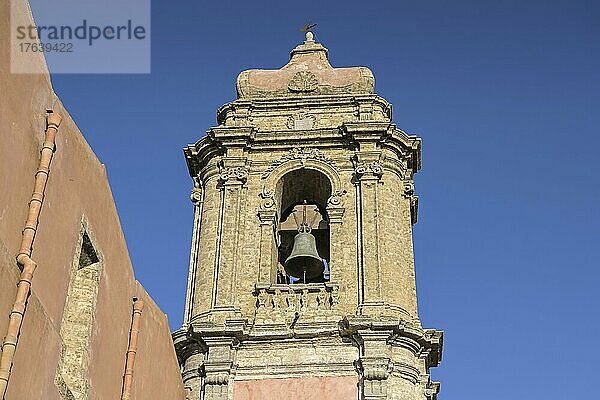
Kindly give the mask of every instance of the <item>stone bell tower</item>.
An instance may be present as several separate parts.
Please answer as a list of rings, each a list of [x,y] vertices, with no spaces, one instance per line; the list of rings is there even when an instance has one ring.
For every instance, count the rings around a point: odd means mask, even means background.
[[[418,198],[414,193],[413,176],[421,167],[421,141],[392,125],[392,106],[374,92],[374,76],[367,67],[333,68],[328,61],[328,52],[308,31],[305,42],[292,50],[290,62],[278,70],[247,70],[237,77],[237,100],[222,106],[217,113],[217,125],[196,143],[183,149],[194,186],[191,197],[195,212],[184,326],[173,335],[189,399],[219,400],[268,399],[362,399],[435,400],[440,384],[430,380],[430,368],[438,365],[441,359],[443,332],[422,328],[418,315],[411,226],[417,221]],[[313,268],[306,275],[292,266],[290,254],[299,251],[298,229],[308,231]]]

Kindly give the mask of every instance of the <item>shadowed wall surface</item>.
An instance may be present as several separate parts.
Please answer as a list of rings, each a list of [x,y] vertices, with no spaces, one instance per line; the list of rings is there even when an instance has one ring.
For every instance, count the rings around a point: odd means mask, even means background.
[[[62,343],[77,343],[77,338],[61,338],[61,323],[65,309],[74,308],[73,315],[77,316],[77,306],[85,306],[89,315],[85,321],[91,325],[80,331],[86,332],[87,362],[81,367],[83,386],[90,385],[87,394],[76,398],[103,399],[120,399],[132,314],[132,297],[138,297],[146,303],[142,318],[133,383],[134,399],[183,399],[183,390],[166,316],[156,305],[135,278],[104,166],[98,159],[53,91],[48,74],[34,75],[18,75],[10,73],[8,40],[3,40],[0,49],[0,183],[0,336],[6,333],[9,312],[14,301],[19,272],[15,259],[21,240],[21,234],[27,215],[45,129],[46,110],[50,109],[64,117],[56,139],[56,152],[53,158],[32,255],[38,266],[32,282],[32,289],[22,327],[6,396],[7,400],[62,399],[56,383],[61,355]],[[69,286],[78,281],[73,275],[80,260],[83,230],[88,236],[101,264],[93,291],[85,289],[70,297],[74,303],[69,304]],[[9,1],[0,4],[0,37],[9,38]],[[23,0],[20,11],[26,16],[30,14],[27,2]],[[105,129],[110,129],[113,122],[107,114]],[[80,296],[92,296],[82,302]],[[41,55],[36,62],[45,63]],[[66,329],[62,334],[74,331]]]

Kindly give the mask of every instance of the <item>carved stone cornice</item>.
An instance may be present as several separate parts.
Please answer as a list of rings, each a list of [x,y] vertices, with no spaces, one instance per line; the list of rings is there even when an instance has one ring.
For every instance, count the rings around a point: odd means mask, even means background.
[[[217,142],[208,137],[204,137],[193,144],[191,144],[184,148],[184,154],[190,175],[192,177],[200,176],[204,169],[215,164],[215,160],[224,155],[226,150]]]
[[[441,358],[443,345],[443,332],[432,329],[424,330],[413,323],[392,318],[374,318],[366,316],[347,316],[340,322],[340,332],[342,336],[350,338],[357,343],[361,342],[366,331],[390,333],[386,340],[393,345],[401,346],[411,350],[415,355],[425,360],[427,367],[436,367],[441,362]]]
[[[390,134],[381,144],[381,148],[388,148],[398,155],[398,159],[403,160],[410,171],[411,175],[417,172],[421,169],[422,160],[421,155],[422,139],[414,135],[409,135],[405,132],[399,129],[394,124],[390,124]]]
[[[255,129],[249,126],[224,127],[220,126],[211,128],[207,133],[207,136],[217,142],[221,145],[227,147],[248,147],[254,139],[256,134]]]
[[[317,149],[313,148],[299,147],[295,147],[278,159],[272,162],[262,174],[262,179],[266,179],[278,167],[286,162],[293,160],[299,160],[302,162],[309,159],[323,162],[335,169],[335,161],[327,157],[324,153]]]
[[[361,121],[363,122],[346,123],[341,126],[342,135],[350,141],[356,143],[361,152],[380,150],[388,150],[395,155],[394,157],[406,164],[406,168],[410,170],[410,177],[421,168],[421,139],[416,136],[412,136],[399,129],[393,124],[383,122],[369,121]]]
[[[385,171],[395,174],[399,179],[404,180],[408,176],[412,177],[412,171],[409,175],[407,172],[406,161],[397,159],[392,156],[390,157],[386,157],[384,162],[381,163]]]
[[[332,128],[337,129],[345,121],[355,121],[357,117],[361,121],[369,120],[389,123],[392,118],[392,109],[391,104],[381,97],[375,94],[354,96],[326,95],[297,97],[294,92],[291,97],[239,99],[223,105],[217,112],[217,119],[219,126],[235,127],[245,124],[253,126],[262,133],[271,131],[278,132],[285,128],[293,129],[288,118],[292,118],[300,112],[309,113],[316,118],[315,123],[311,129],[320,128]],[[279,122],[273,119],[274,116],[280,118]],[[260,139],[261,135],[257,135],[255,139]]]
[[[201,171],[216,159],[227,156],[232,157],[240,157],[246,149],[250,147],[255,135],[255,129],[252,127],[215,127],[206,132],[206,136],[199,140],[195,144],[191,144],[184,148],[184,153],[189,172],[192,177],[200,175]]]
[[[397,361],[393,363],[393,369],[392,373],[394,376],[398,376],[416,385],[420,382],[421,374],[420,369],[413,364],[402,361]]]
[[[423,341],[424,345],[422,347],[420,356],[425,359],[428,367],[434,367],[438,366],[441,361],[443,344],[443,338],[444,334],[443,331],[438,331],[434,329],[425,329],[424,332]]]
[[[206,344],[202,339],[202,338],[195,334],[191,326],[186,329],[182,328],[172,333],[172,337],[178,360],[181,366],[184,362],[190,356],[206,352],[208,348]]]
[[[357,142],[360,144],[367,144],[371,142],[380,142],[391,135],[390,127],[392,126],[389,122],[369,121],[363,121],[359,122],[352,122],[344,123],[341,128],[342,134],[350,140]]]

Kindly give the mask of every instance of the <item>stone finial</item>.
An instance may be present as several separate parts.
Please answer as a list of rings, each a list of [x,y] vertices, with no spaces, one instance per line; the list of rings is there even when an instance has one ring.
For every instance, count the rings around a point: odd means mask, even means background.
[[[306,33],[306,42],[314,42],[314,34],[312,32],[308,31]]]

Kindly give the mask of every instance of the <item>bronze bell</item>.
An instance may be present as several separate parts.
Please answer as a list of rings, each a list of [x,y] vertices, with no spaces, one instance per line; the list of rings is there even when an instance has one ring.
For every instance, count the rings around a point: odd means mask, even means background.
[[[324,264],[322,259],[319,255],[317,250],[315,237],[310,232],[310,227],[304,225],[299,229],[299,233],[295,235],[293,247],[290,255],[286,260],[284,264],[285,271],[290,275],[302,279],[305,283],[307,278],[314,278],[323,274],[324,270]]]

